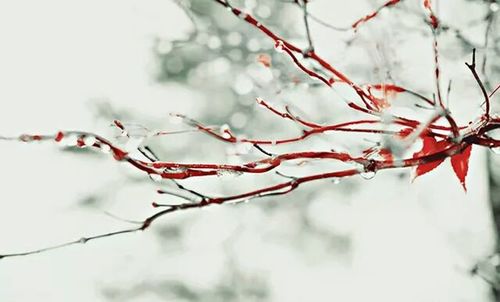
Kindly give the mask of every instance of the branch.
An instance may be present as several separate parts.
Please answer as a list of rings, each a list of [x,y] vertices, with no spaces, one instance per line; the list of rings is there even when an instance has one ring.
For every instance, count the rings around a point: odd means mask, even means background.
[[[476,64],[475,55],[476,51],[477,50],[473,49],[472,56],[472,61],[470,64],[466,62],[465,61],[465,65],[468,67],[475,79],[480,88],[484,98],[484,102],[486,106],[485,113],[485,118],[488,119],[490,118],[490,97],[486,91],[486,90],[476,70]],[[498,86],[492,93],[491,95],[493,95],[498,88]]]

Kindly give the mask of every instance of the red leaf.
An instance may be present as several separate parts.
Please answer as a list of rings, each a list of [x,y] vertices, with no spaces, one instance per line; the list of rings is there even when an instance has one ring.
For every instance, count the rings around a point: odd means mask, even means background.
[[[472,145],[468,145],[462,152],[455,155],[451,157],[451,163],[454,171],[456,175],[463,187],[466,192],[467,190],[465,180],[466,176],[467,176],[469,164],[469,160],[471,153]]]
[[[413,158],[421,157],[435,153],[443,150],[450,144],[445,140],[437,142],[434,137],[428,136],[423,136],[423,146],[421,151],[414,153]],[[416,167],[414,179],[419,176],[431,171],[440,165],[445,159],[441,159],[419,165]]]

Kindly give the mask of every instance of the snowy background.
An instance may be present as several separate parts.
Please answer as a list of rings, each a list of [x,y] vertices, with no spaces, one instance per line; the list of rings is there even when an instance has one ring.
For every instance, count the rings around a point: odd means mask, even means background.
[[[489,202],[486,150],[474,148],[468,178],[468,194],[464,193],[448,162],[410,184],[410,170],[382,171],[369,181],[357,176],[337,183],[326,180],[304,186],[289,195],[178,213],[162,218],[146,232],[104,239],[32,256],[0,260],[0,301],[367,301],[494,301],[489,283],[470,272],[477,263],[494,252],[496,240]],[[110,137],[117,134],[109,125],[114,118],[153,129],[183,129],[168,113],[183,113],[210,124],[229,124],[235,132],[277,138],[298,132],[294,124],[280,119],[261,109],[254,101],[258,95],[278,106],[292,104],[319,122],[336,122],[354,116],[332,91],[307,82],[286,56],[275,52],[270,41],[211,1],[191,0],[192,14],[171,0],[39,1],[19,0],[0,4],[0,134],[53,133],[61,129],[92,131]],[[24,144],[0,141],[2,186],[0,192],[0,254],[28,250],[127,227],[126,223],[107,214],[138,221],[154,212],[149,204],[163,199],[154,192],[161,186],[141,173],[100,153],[61,148],[50,143]],[[433,90],[432,39],[419,1],[410,1],[397,8],[387,10],[357,32],[337,32],[311,21],[316,51],[358,82],[382,82],[392,79],[403,85],[430,95]],[[463,32],[463,40],[448,32],[441,36],[443,79],[453,79],[450,108],[461,124],[478,116],[480,93],[463,63],[470,60],[471,45],[483,45],[485,24],[478,21],[491,8],[481,1],[455,1],[439,1],[438,14],[444,23]],[[232,147],[197,133],[155,138],[147,142],[162,159],[183,162],[240,162]],[[297,43],[306,46],[300,8],[277,1],[246,1],[233,1]],[[309,7],[311,14],[334,25],[347,26],[383,2],[314,0]],[[189,180],[183,183],[212,194],[229,194],[283,180],[272,173],[263,177],[226,175],[218,177]],[[360,140],[351,136],[331,134],[307,141],[307,145],[322,150]],[[312,164],[308,171],[290,165],[281,172],[295,174],[325,169]],[[254,59],[261,53],[272,55],[273,67],[265,68]],[[244,159],[254,159],[263,155],[251,149]],[[269,150],[282,152],[288,149],[273,145]],[[299,85],[290,85],[292,77],[302,79]],[[403,111],[413,110],[409,104]]]

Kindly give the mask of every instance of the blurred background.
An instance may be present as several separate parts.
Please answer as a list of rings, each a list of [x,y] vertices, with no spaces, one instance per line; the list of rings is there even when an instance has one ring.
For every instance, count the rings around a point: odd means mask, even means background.
[[[0,260],[0,301],[368,301],[496,301],[497,230],[500,204],[500,157],[487,149],[473,148],[466,195],[447,161],[434,171],[411,182],[410,169],[383,170],[371,179],[356,177],[310,183],[288,195],[253,200],[247,203],[209,207],[166,215],[145,232],[109,238],[27,257]],[[294,123],[273,115],[254,102],[259,96],[278,108],[290,107],[292,111],[318,123],[332,123],[363,118],[346,106],[342,99],[354,97],[351,91],[341,85],[332,90],[305,76],[286,55],[275,51],[273,42],[213,1],[184,0],[18,1],[0,4],[0,103],[0,134],[6,136],[27,133],[54,133],[60,130],[92,131],[114,140],[119,134],[110,124],[115,118],[125,123],[132,137],[116,141],[131,152],[140,144],[149,146],[161,160],[181,162],[242,163],[262,158],[263,154],[251,146],[226,144],[201,133],[193,132],[145,139],[145,130],[185,130],[190,128],[169,113],[183,113],[208,125],[227,125],[240,136],[276,139],[298,135],[302,129]],[[126,164],[113,161],[109,155],[69,146],[64,148],[50,143],[24,144],[0,140],[2,183],[0,193],[0,254],[34,249],[128,227],[127,220],[141,220],[154,212],[150,202],[167,202],[174,197],[157,195],[155,190],[173,188],[168,181],[156,182]],[[406,1],[383,11],[375,18],[357,30],[341,30],[380,6],[385,1],[351,1],[311,0],[308,6],[311,35],[316,51],[359,84],[392,82],[430,96],[434,91],[432,37],[421,1]],[[470,62],[472,48],[477,48],[479,69],[489,92],[498,84],[500,47],[498,2],[458,0],[433,3],[442,25],[439,41],[443,86],[452,80],[449,108],[461,125],[480,117],[481,93],[463,62]],[[292,1],[234,0],[230,3],[250,13],[278,34],[306,49],[308,45],[301,7]],[[224,175],[184,180],[182,184],[210,195],[230,195],[285,180],[273,172],[262,175]],[[356,153],[381,141],[382,137],[335,133],[321,135],[293,145],[266,147],[267,152],[348,150]],[[285,175],[301,176],[344,167],[338,163],[310,162],[287,164],[278,170]],[[429,113],[415,108],[415,99],[399,95],[391,111],[418,119]],[[262,56],[271,63],[269,67],[262,64]],[[498,104],[499,93],[491,101]]]

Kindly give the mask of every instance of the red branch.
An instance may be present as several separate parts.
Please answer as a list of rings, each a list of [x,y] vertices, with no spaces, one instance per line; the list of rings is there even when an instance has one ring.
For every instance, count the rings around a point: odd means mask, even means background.
[[[355,30],[357,30],[361,24],[365,23],[377,16],[380,12],[384,8],[393,6],[399,3],[402,0],[389,0],[377,9],[371,13],[361,18],[352,24],[351,27]]]
[[[316,53],[312,47],[304,50],[280,37],[253,17],[232,6],[225,0],[213,0],[273,40],[277,49],[287,54],[298,68],[311,78],[319,80],[331,88],[336,81],[348,84],[362,100],[363,106],[348,100],[348,106],[356,111],[370,115],[370,119],[362,119],[327,125],[323,125],[306,120],[291,113],[288,107],[282,112],[259,97],[256,102],[278,117],[295,122],[304,128],[301,134],[290,138],[272,139],[259,138],[249,139],[236,135],[227,127],[209,127],[184,115],[176,115],[196,130],[224,142],[232,144],[241,143],[252,144],[268,157],[238,165],[214,163],[182,163],[159,160],[150,149],[138,147],[140,152],[149,160],[138,159],[102,136],[82,131],[60,131],[53,135],[25,134],[18,137],[0,137],[0,140],[15,140],[23,142],[50,141],[62,144],[70,137],[76,138],[71,144],[75,147],[109,152],[115,160],[128,163],[140,171],[158,180],[172,180],[181,193],[158,190],[158,194],[168,194],[187,200],[181,203],[165,204],[154,202],[152,206],[165,208],[143,220],[137,227],[83,238],[56,246],[21,253],[3,254],[0,258],[29,255],[88,241],[147,229],[153,222],[167,214],[177,211],[233,202],[240,202],[256,198],[286,194],[297,189],[302,184],[324,179],[349,177],[365,173],[374,173],[380,170],[415,167],[418,176],[431,171],[447,158],[451,158],[453,168],[464,189],[472,144],[491,148],[500,147],[500,141],[489,137],[488,132],[500,128],[500,118],[490,115],[490,99],[498,89],[498,86],[489,96],[476,70],[474,50],[471,64],[466,63],[482,92],[486,106],[485,113],[475,123],[471,122],[469,127],[458,126],[443,102],[440,90],[440,76],[437,37],[439,22],[433,11],[429,0],[424,0],[424,7],[429,13],[430,23],[434,37],[433,43],[437,102],[399,85],[387,83],[380,83],[361,86],[356,84]],[[284,163],[299,160],[338,161],[349,167],[341,170],[289,178],[287,181],[232,195],[211,197],[186,187],[175,180],[182,179],[215,176],[229,172],[236,173],[262,174],[276,169]],[[273,155],[262,149],[261,145],[278,145],[295,143],[326,132],[345,132],[384,135],[388,144],[368,148],[359,155],[354,155],[347,152],[307,150]],[[435,109],[427,123],[389,114],[383,110],[390,105],[389,96],[400,93],[415,97]],[[400,0],[393,0],[387,2],[376,10],[352,24],[354,29],[373,18],[383,9],[398,4]],[[303,64],[297,54],[318,64],[326,74],[332,74],[332,78],[327,78]],[[401,155],[418,140],[423,140],[422,150],[407,158]],[[148,131],[151,136],[164,136],[187,131]],[[116,119],[113,124],[127,136],[127,126]],[[442,116],[449,122],[449,127],[436,124]],[[309,46],[313,45],[308,31]],[[372,93],[374,91],[382,92],[382,96]]]

